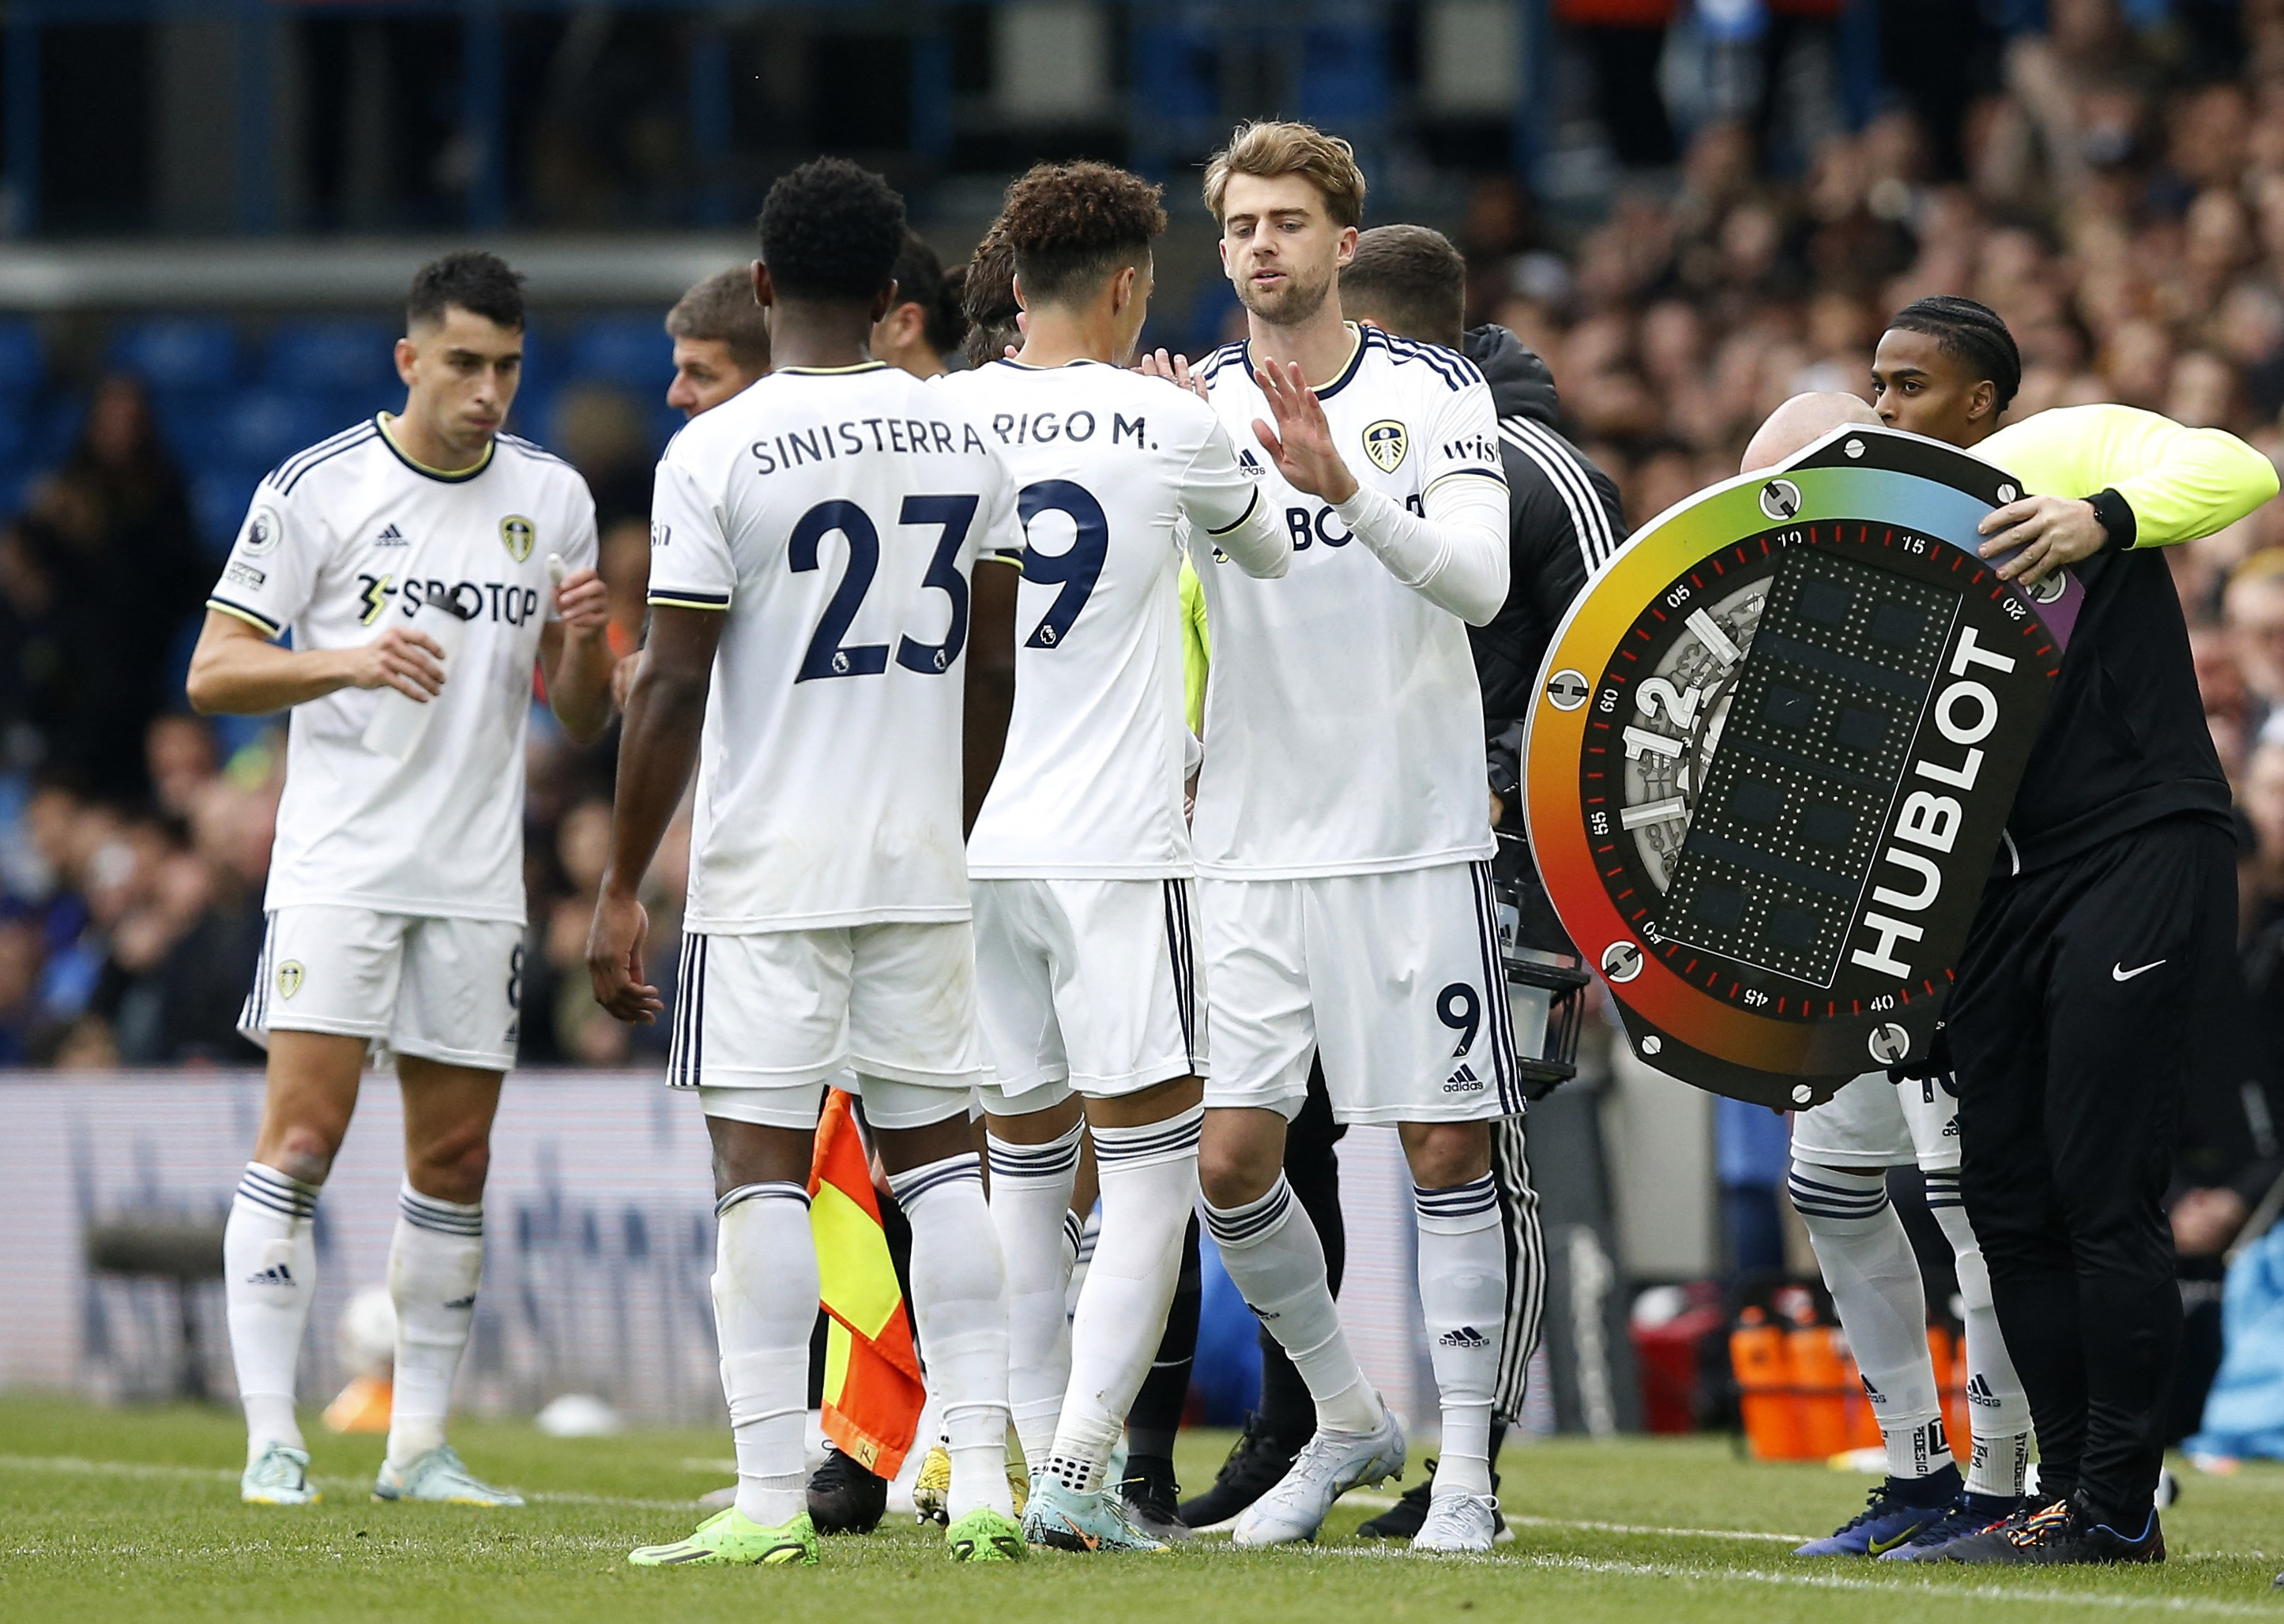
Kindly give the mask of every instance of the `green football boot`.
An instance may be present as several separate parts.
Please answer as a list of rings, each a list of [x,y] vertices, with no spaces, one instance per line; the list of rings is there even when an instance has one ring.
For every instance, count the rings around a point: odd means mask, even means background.
[[[1014,1520],[989,1508],[980,1508],[959,1519],[946,1530],[945,1543],[953,1562],[1006,1562],[1021,1560],[1025,1555],[1022,1530]]]
[[[630,1565],[647,1567],[715,1565],[813,1565],[818,1564],[818,1540],[810,1515],[805,1511],[783,1524],[767,1527],[755,1523],[733,1505],[701,1524],[689,1537],[671,1544],[637,1548],[628,1555]]]

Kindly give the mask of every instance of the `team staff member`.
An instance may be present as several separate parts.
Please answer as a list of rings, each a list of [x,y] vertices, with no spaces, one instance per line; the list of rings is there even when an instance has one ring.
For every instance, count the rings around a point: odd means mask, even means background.
[[[1990,1266],[1999,1322],[2029,1396],[2041,1454],[2040,1495],[1996,1529],[1945,1548],[1952,1560],[2004,1563],[2162,1561],[2165,1549],[2153,1503],[2181,1315],[2163,1205],[2186,1080],[2212,1026],[2211,991],[2234,972],[2235,879],[2229,790],[2204,722],[2183,614],[2159,546],[2219,530],[2276,495],[2279,480],[2266,459],[2233,436],[2113,405],[2054,410],[1993,433],[2021,379],[2020,355],[2002,321],[1973,301],[1938,297],[1908,306],[1889,326],[1873,363],[1873,399],[1883,422],[1975,450],[2037,492],[1990,514],[1983,552],[2024,585],[2068,567],[2086,593],[2061,674],[2008,821],[1999,863],[1973,927],[1947,1016],[1963,1139],[1962,1195]]]

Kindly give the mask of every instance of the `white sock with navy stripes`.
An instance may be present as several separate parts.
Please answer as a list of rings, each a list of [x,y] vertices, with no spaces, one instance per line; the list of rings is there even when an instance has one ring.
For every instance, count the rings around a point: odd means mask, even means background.
[[[301,1449],[305,1444],[294,1414],[295,1372],[317,1275],[312,1218],[320,1189],[262,1164],[250,1161],[239,1183],[225,1224],[223,1241],[226,1312],[238,1386],[247,1424],[249,1464],[274,1442]]]
[[[1197,1162],[1202,1105],[1194,1105],[1169,1119],[1138,1127],[1093,1128],[1103,1214],[1097,1244],[1072,1324],[1070,1376],[1045,1472],[1071,1488],[1085,1491],[1097,1488],[1136,1395],[1156,1353],[1181,1267],[1183,1238],[1197,1196]]]
[[[1415,1187],[1419,1292],[1441,1406],[1442,1433],[1434,1494],[1490,1494],[1490,1430],[1504,1332],[1506,1280],[1506,1248],[1493,1176],[1488,1174],[1465,1183],[1435,1191]]]
[[[388,1257],[388,1280],[398,1323],[387,1460],[400,1471],[444,1443],[452,1385],[469,1336],[484,1253],[481,1204],[463,1205],[423,1195],[406,1183],[400,1190],[399,1210]]]
[[[1789,1194],[1806,1230],[1882,1433],[1891,1478],[1928,1478],[1954,1464],[1942,1424],[1939,1397],[1928,1343],[1924,1284],[1909,1239],[1887,1195],[1884,1172],[1831,1168],[1795,1160],[1790,1170]]]
[[[739,1480],[736,1507],[761,1526],[780,1526],[804,1512],[809,1350],[821,1292],[806,1190],[787,1181],[740,1185],[717,1200],[717,1260],[712,1284],[722,1380],[731,1424]]]
[[[1972,1447],[1966,1483],[1968,1493],[2007,1498],[2020,1497],[2024,1491],[2032,1425],[2028,1401],[1998,1325],[1987,1264],[1959,1196],[1959,1175],[1956,1170],[1926,1174],[1927,1198],[1931,1211],[1952,1244],[1963,1310]]]
[[[982,1192],[979,1157],[969,1152],[891,1175],[890,1184],[911,1224],[913,1238],[910,1269],[919,1341],[944,1420],[952,1472],[946,1512],[953,1524],[981,1507],[1014,1515],[1005,1465],[1008,1426],[1009,1336],[1005,1277],[991,1217]],[[1060,1234],[1059,1217],[1049,1230],[1051,1239]]]
[[[1281,1172],[1268,1193],[1228,1210],[1203,1204],[1204,1218],[1226,1271],[1247,1303],[1282,1346],[1315,1401],[1320,1427],[1338,1432],[1365,1434],[1378,1429],[1386,1415],[1383,1401],[1361,1372],[1343,1332],[1329,1284],[1321,1240]]]
[[[1066,1298],[1077,1247],[1067,1245],[1069,1208],[1085,1128],[1082,1121],[1052,1142],[1036,1144],[1014,1144],[986,1133],[991,1171],[989,1209],[1005,1271],[1009,1336],[1009,1394],[1014,1426],[1032,1472],[1042,1470],[1053,1439],[1071,1365],[1071,1342]]]

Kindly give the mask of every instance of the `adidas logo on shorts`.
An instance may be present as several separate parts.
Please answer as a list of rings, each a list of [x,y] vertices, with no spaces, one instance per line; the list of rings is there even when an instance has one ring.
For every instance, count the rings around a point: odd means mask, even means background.
[[[1483,1087],[1482,1081],[1469,1065],[1462,1064],[1443,1085],[1443,1091],[1448,1094],[1481,1091]]]

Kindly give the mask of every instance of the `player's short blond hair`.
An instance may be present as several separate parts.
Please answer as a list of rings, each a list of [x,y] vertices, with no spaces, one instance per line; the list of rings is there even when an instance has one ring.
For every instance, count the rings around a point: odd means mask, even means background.
[[[1203,184],[1204,202],[1217,223],[1223,219],[1223,203],[1228,182],[1234,174],[1269,178],[1298,174],[1312,183],[1324,197],[1329,215],[1338,226],[1360,226],[1366,184],[1349,143],[1302,122],[1258,120],[1238,127],[1228,145],[1213,155],[1206,168]]]

